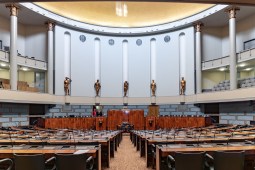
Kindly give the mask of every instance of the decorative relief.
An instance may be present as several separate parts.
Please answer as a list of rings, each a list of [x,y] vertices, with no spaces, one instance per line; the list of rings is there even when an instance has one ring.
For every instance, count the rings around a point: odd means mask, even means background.
[[[108,43],[110,44],[108,45],[114,45],[114,40],[112,39],[110,39]]]
[[[169,35],[168,35],[164,37],[164,41],[167,43],[168,41],[169,43],[171,39]]]
[[[85,35],[80,35],[79,39],[80,39],[81,42],[85,42],[86,40],[86,39]]]
[[[137,39],[136,43],[138,46],[142,45],[142,40],[141,39]]]

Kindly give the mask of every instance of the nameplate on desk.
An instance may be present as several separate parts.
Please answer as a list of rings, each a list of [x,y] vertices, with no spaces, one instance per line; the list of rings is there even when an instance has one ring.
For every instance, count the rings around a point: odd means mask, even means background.
[[[212,145],[206,144],[201,144],[198,146],[205,147],[214,147]]]
[[[88,152],[90,150],[79,150],[73,153],[74,154],[83,154]]]

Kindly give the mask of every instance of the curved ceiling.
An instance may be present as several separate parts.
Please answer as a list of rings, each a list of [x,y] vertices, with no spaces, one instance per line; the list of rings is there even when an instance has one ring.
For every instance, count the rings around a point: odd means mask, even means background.
[[[215,5],[210,4],[179,3],[163,2],[119,2],[115,1],[109,2],[99,2],[101,1],[94,2],[89,1],[85,2],[46,2],[34,3],[37,5],[45,9],[68,18],[87,23],[95,25],[114,27],[142,27],[162,24],[178,20],[195,14],[203,11]]]

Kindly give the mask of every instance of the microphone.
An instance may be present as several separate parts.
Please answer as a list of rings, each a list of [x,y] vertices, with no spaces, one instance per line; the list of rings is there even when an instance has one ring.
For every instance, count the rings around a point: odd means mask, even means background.
[[[9,128],[8,129],[9,138],[11,143],[12,149],[13,147],[13,143],[11,135],[11,132]]]
[[[38,135],[38,137],[41,142],[42,150],[44,147],[44,141],[42,139],[38,130],[36,130],[36,131]]]
[[[229,144],[230,140],[234,135],[234,132],[236,132],[238,126],[236,126],[234,130],[232,132],[230,136],[227,140],[227,146]]]
[[[75,152],[76,150],[76,143],[74,134],[74,130],[72,130],[72,133],[74,142]]]
[[[199,141],[201,134],[202,136],[203,130],[200,129],[201,131],[198,137],[197,144],[198,147],[199,145]]]

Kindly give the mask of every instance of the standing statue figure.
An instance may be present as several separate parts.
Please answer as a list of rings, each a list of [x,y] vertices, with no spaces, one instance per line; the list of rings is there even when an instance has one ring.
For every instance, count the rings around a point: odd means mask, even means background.
[[[94,85],[95,90],[96,92],[96,96],[99,96],[99,93],[101,88],[101,84],[100,84],[99,80],[97,80]]]
[[[71,79],[67,77],[65,77],[64,83],[64,87],[65,95],[70,95],[70,91],[69,87],[71,80]]]
[[[184,77],[182,77],[182,79],[180,83],[180,95],[185,95],[186,85],[186,80],[185,82]]]
[[[156,84],[153,79],[151,85],[151,87],[150,85],[152,92],[152,96],[156,96],[155,94],[156,92],[156,87],[157,89]]]
[[[127,93],[129,86],[129,85],[128,81],[125,81],[124,84],[124,97],[128,96],[127,95]]]

